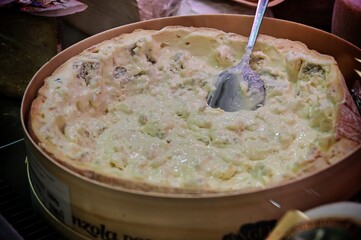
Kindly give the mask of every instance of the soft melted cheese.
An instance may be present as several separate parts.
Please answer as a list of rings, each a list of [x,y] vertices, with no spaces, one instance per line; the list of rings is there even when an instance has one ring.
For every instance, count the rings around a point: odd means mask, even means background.
[[[41,146],[56,156],[60,156],[98,173],[112,177],[171,187],[222,190],[230,190],[264,186],[293,178],[307,171],[309,165],[317,164],[321,167],[328,165],[327,150],[335,139],[335,107],[342,99],[331,91],[335,63],[332,58],[319,55],[315,58],[292,48],[292,42],[260,36],[251,60],[252,68],[260,74],[266,88],[266,104],[254,111],[227,112],[209,107],[206,102],[207,95],[213,87],[213,78],[223,70],[239,62],[244,51],[246,39],[240,36],[207,29],[181,28],[166,28],[160,31],[139,31],[99,44],[71,59],[46,80],[45,86],[39,92],[47,98],[38,114],[42,114],[42,124],[38,131]],[[285,41],[290,47],[284,47]]]

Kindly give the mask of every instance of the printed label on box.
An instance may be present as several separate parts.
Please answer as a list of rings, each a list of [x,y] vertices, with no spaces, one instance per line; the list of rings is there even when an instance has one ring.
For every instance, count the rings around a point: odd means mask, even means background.
[[[29,168],[30,174],[30,178],[35,191],[38,196],[43,204],[53,215],[55,217],[60,221],[68,225],[72,225],[72,215],[70,205],[70,199],[69,188],[62,182],[46,170],[33,154],[28,152]]]

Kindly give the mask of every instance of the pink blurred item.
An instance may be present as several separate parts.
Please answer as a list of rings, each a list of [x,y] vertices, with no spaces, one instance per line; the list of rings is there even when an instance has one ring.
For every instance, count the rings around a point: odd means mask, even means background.
[[[182,1],[180,0],[136,0],[139,10],[140,20],[146,20],[155,18],[171,16],[178,8]]]
[[[332,33],[341,37],[361,48],[361,0],[335,0],[332,21]]]
[[[0,0],[0,7],[9,4],[13,2],[20,5],[20,10],[35,15],[51,17],[55,17],[68,15],[83,11],[87,8],[87,5],[75,0],[19,0]]]
[[[255,7],[237,3],[233,1],[224,1],[202,0],[183,0],[176,12],[173,14],[180,16],[185,15],[208,14],[240,14],[253,15],[255,12]],[[269,7],[265,12],[265,16],[269,17],[273,17],[272,11]]]
[[[256,7],[258,2],[258,0],[232,0],[234,1],[242,4],[247,6]],[[270,0],[268,6],[269,7],[271,7],[275,6],[284,1],[285,0]]]

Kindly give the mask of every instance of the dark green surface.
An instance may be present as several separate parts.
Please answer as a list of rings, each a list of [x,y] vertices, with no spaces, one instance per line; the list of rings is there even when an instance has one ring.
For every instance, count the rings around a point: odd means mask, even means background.
[[[59,20],[55,18],[34,16],[9,7],[0,8],[0,93],[8,96],[20,98],[29,82],[32,77],[40,67],[57,53],[58,41],[58,25]]]

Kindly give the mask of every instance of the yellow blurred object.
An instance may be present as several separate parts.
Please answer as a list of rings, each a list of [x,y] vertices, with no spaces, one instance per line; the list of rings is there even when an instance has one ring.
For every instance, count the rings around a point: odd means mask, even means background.
[[[266,240],[279,240],[283,239],[283,238],[288,231],[296,225],[303,222],[308,220],[309,219],[305,214],[300,211],[296,210],[292,211],[290,211],[286,213],[284,217],[282,217],[280,221],[279,221],[274,229],[269,236],[268,236]]]
[[[317,239],[321,240],[338,239],[361,239],[361,204],[353,202],[337,202],[324,205],[302,212],[298,210],[292,210],[286,213],[279,221],[266,240],[283,240],[287,239],[291,240],[302,239]]]

